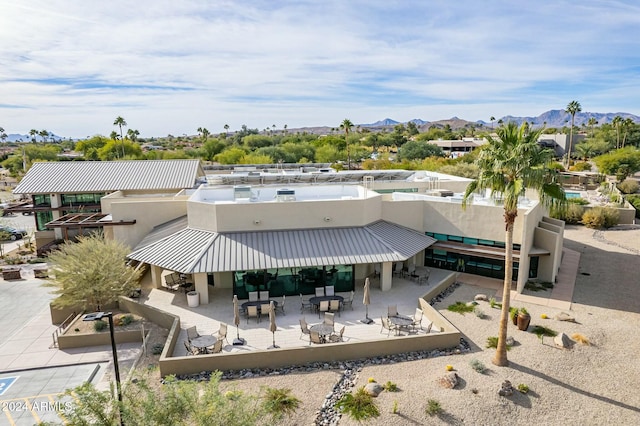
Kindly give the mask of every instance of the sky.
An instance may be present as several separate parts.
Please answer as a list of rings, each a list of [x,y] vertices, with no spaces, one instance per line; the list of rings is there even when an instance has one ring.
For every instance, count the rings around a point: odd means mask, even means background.
[[[562,109],[576,99],[584,112],[625,112],[640,115],[640,3],[634,0],[535,1],[411,0],[246,0],[240,1],[174,0],[98,1],[76,0],[0,0],[0,126],[8,133],[28,133],[30,129],[45,130],[64,137],[82,138],[97,134],[108,135],[117,128],[112,124],[119,115],[143,137],[195,134],[200,126],[214,133],[237,130],[244,124],[250,128],[324,126],[337,127],[346,117],[355,124],[371,123],[388,117],[403,122],[413,119],[432,121],[457,117],[471,121],[497,119],[506,115],[534,117],[550,109]]]

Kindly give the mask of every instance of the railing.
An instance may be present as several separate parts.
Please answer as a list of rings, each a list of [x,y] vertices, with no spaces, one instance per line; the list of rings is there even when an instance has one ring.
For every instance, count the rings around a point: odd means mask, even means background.
[[[76,312],[74,312],[68,316],[57,328],[52,334],[53,342],[53,347],[56,348],[58,347],[58,336],[62,334],[71,323],[76,316]]]

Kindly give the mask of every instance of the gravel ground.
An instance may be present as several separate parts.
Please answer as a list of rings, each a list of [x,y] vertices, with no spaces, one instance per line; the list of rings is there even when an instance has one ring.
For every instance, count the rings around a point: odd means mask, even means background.
[[[479,302],[487,318],[481,319],[473,314],[460,315],[446,310],[448,305],[457,301],[471,301],[476,293],[493,294],[485,289],[463,285],[435,307],[459,329],[471,345],[471,353],[387,365],[367,366],[358,375],[356,387],[365,385],[371,376],[379,383],[394,382],[400,391],[396,393],[382,392],[376,401],[382,416],[365,424],[385,425],[440,424],[499,425],[529,424],[550,425],[640,425],[640,393],[636,393],[640,372],[640,343],[636,337],[636,329],[640,321],[640,284],[637,275],[640,270],[640,230],[633,229],[598,232],[581,227],[568,227],[565,233],[565,246],[582,253],[571,313],[577,323],[556,321],[553,317],[561,311],[525,303],[515,303],[519,307],[526,307],[532,317],[531,325],[542,325],[570,336],[577,332],[587,337],[591,345],[575,344],[571,350],[555,348],[551,337],[541,340],[529,331],[520,331],[510,323],[509,334],[517,342],[508,353],[510,367],[496,367],[490,362],[495,350],[485,348],[487,336],[497,336],[499,310],[491,308],[487,302]],[[222,382],[223,388],[237,388],[257,394],[262,386],[291,388],[293,394],[304,402],[295,416],[278,423],[289,425],[312,425],[325,397],[339,378],[339,373],[333,370],[307,374],[294,374],[246,379]],[[525,384],[531,389],[526,395],[516,391],[511,397],[499,397],[498,391],[503,380],[509,380],[514,385]],[[448,364],[453,366],[460,380],[456,389],[444,389],[436,380],[445,375]],[[444,411],[438,416],[429,416],[424,412],[429,399],[437,400]],[[468,363],[474,359],[481,361],[488,368],[484,375],[474,371]],[[357,425],[355,421],[343,416],[339,425]],[[391,412],[396,402],[398,411],[395,415]],[[541,319],[543,312],[550,319]]]

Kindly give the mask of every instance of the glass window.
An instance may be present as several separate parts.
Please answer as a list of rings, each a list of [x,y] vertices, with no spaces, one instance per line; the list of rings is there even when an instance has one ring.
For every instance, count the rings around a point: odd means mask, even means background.
[[[53,219],[53,215],[51,211],[47,211],[43,212],[37,212],[35,213],[37,229],[38,231],[42,231],[46,229],[45,224],[52,221]]]
[[[36,195],[33,195],[33,202],[35,206],[44,207],[49,207],[51,206],[51,202],[50,195],[48,194],[40,194]]]
[[[474,238],[463,237],[463,243],[473,245],[478,245],[478,239]]]

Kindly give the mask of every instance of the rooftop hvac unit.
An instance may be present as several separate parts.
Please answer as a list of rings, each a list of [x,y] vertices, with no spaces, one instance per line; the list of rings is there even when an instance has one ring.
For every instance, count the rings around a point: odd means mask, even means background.
[[[250,199],[251,197],[251,186],[234,186],[234,199]]]
[[[279,202],[294,201],[296,200],[295,191],[296,190],[290,189],[278,189],[276,195],[276,200]]]

